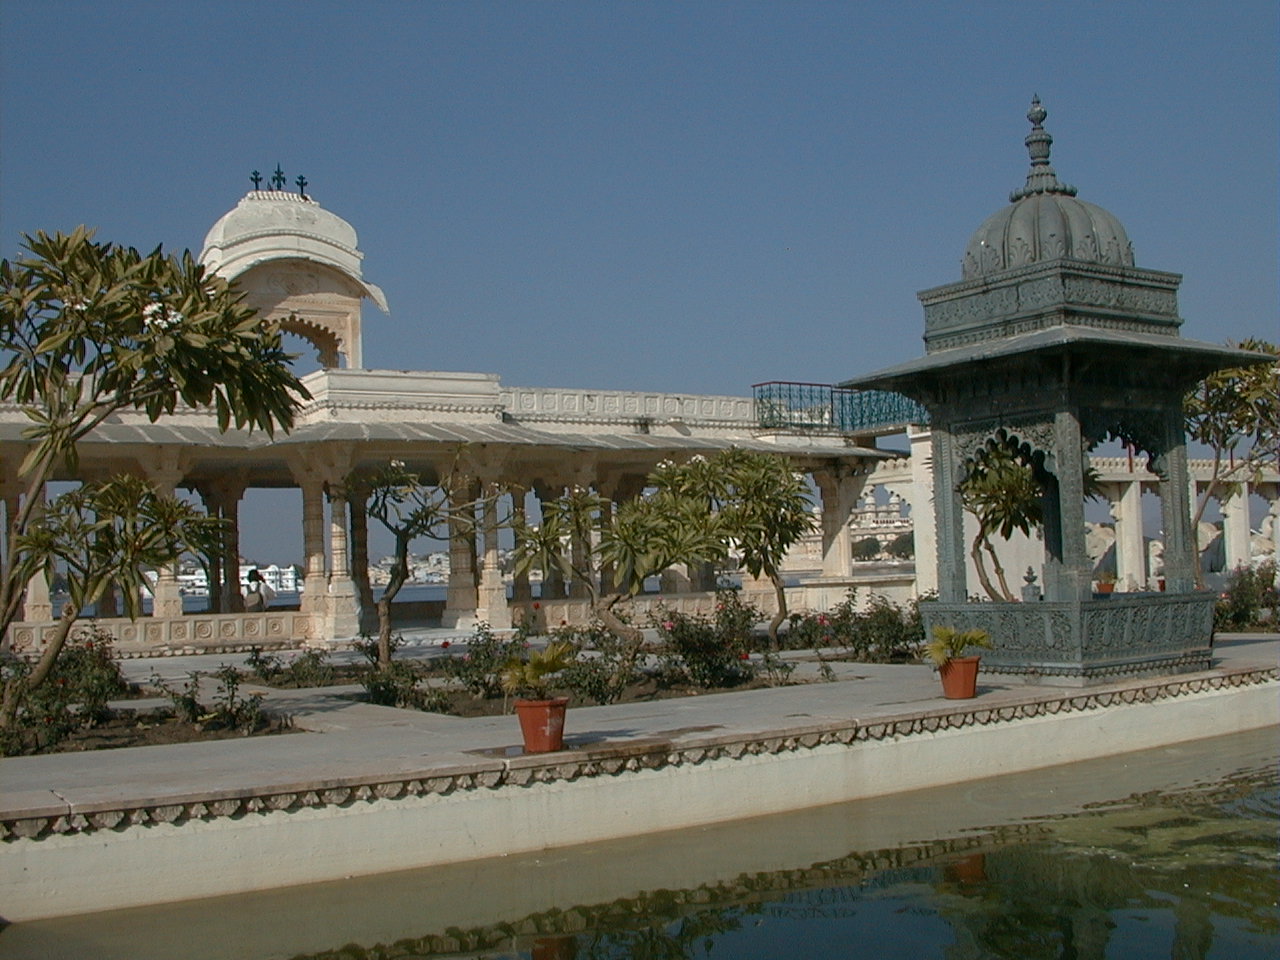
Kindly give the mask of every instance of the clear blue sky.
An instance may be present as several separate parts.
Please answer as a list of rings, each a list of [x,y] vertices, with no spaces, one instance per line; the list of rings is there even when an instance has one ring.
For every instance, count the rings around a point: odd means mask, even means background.
[[[251,169],[306,174],[309,194],[358,228],[367,278],[385,289],[393,314],[366,310],[366,366],[498,372],[505,383],[743,394],[760,379],[835,381],[921,354],[922,316],[915,291],[955,280],[968,235],[1024,181],[1027,102],[1037,92],[1048,110],[1058,175],[1125,223],[1141,266],[1183,273],[1183,335],[1211,341],[1277,336],[1277,5],[1271,0],[1228,2],[987,3],[237,2],[0,2],[0,253],[14,255],[22,232],[94,225],[102,238],[144,247],[199,248],[208,227],[248,189]]]

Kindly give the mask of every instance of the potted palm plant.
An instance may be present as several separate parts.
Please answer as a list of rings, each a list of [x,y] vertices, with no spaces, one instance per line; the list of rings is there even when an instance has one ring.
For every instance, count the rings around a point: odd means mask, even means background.
[[[1113,571],[1107,570],[1098,571],[1096,578],[1096,592],[1101,595],[1108,595],[1113,593],[1117,579],[1116,575]]]
[[[989,634],[980,628],[962,631],[939,625],[932,628],[932,639],[926,644],[926,653],[939,672],[943,687],[944,697],[951,699],[966,699],[975,697],[979,659],[978,655],[966,656],[966,651],[971,648],[993,649]]]
[[[552,642],[543,649],[530,652],[527,657],[509,660],[505,666],[501,677],[504,691],[516,697],[514,706],[520,723],[525,753],[553,752],[562,749],[564,726],[568,697],[550,697],[550,677],[569,666],[576,659],[577,649],[573,643],[562,640]]]

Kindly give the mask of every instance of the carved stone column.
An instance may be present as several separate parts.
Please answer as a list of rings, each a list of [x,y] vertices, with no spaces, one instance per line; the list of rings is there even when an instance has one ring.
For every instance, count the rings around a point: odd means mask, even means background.
[[[1248,482],[1242,481],[1229,487],[1229,492],[1220,499],[1223,521],[1223,542],[1225,562],[1224,569],[1229,571],[1248,564],[1250,557],[1250,532],[1248,499],[1249,493]]]
[[[544,570],[540,593],[540,598],[544,600],[565,598],[566,593],[565,582],[563,576],[558,569]],[[541,485],[535,485],[535,493],[541,505],[554,499],[563,492],[563,488],[558,488]]]
[[[1143,532],[1143,521],[1141,504],[1142,484],[1139,479],[1114,484],[1117,494],[1111,502],[1111,508],[1115,524],[1115,548],[1117,589],[1121,591],[1136,591],[1145,589],[1148,579],[1146,564],[1146,548]]]
[[[324,485],[319,476],[311,475],[300,480],[303,501],[304,587],[300,605],[301,612],[311,615],[314,619],[313,634],[319,635],[318,624],[327,615],[327,573],[325,568],[324,505]]]
[[[956,449],[956,442],[950,430],[934,429],[931,434],[932,458],[934,466],[936,518],[937,576],[939,599],[945,602],[963,602],[967,596],[966,568],[963,531],[963,509],[959,489],[961,452]]]
[[[1084,456],[1079,422],[1074,411],[1057,411],[1054,418],[1056,497],[1056,512],[1061,549],[1061,569],[1057,584],[1049,583],[1046,600],[1090,599],[1092,595],[1092,569],[1085,544],[1084,493]]]
[[[201,489],[210,515],[221,516],[227,523],[217,570],[220,575],[218,591],[214,592],[215,565],[211,563],[210,576],[210,609],[223,613],[238,613],[244,611],[244,602],[240,582],[240,566],[238,506],[246,488],[246,482],[237,478],[219,478]]]
[[[908,497],[910,503],[913,532],[917,596],[939,591],[937,558],[938,550],[936,514],[934,500],[933,448],[930,430],[913,426],[908,430],[912,484]]]
[[[374,633],[378,626],[375,603],[369,573],[367,489],[357,488],[351,492],[347,501],[350,523],[351,576],[355,586],[359,609],[360,628],[362,632]]]
[[[855,476],[838,467],[812,471],[812,475],[821,495],[822,573],[824,577],[846,579],[852,575],[852,565],[849,520],[866,483],[865,475]]]
[[[448,627],[468,629],[476,625],[478,604],[475,535],[474,519],[455,519],[451,517],[449,524],[450,531],[449,552],[449,574],[443,623]],[[459,499],[466,501],[474,500],[474,483],[466,483],[458,494]]]
[[[519,603],[526,603],[532,600],[532,589],[527,571],[517,571],[513,576],[512,597],[513,601]],[[525,492],[522,488],[512,487],[511,492],[512,522],[517,529],[526,521]]]
[[[1192,505],[1189,501],[1189,479],[1182,414],[1179,410],[1165,416],[1165,454],[1159,458],[1160,489],[1164,544],[1164,568],[1167,591],[1173,593],[1192,592],[1195,588],[1194,564],[1199,563],[1199,554],[1191,526]]]
[[[502,574],[499,552],[499,527],[500,507],[499,502],[504,492],[498,483],[487,482],[484,486],[482,533],[483,539],[483,558],[478,591],[478,617],[496,629],[506,629],[512,626],[511,610],[508,603],[505,581]]]
[[[330,519],[329,529],[330,563],[327,589],[330,639],[346,639],[354,637],[359,633],[359,605],[357,600],[355,584],[351,576],[347,536],[347,503],[345,493],[335,480],[331,480],[329,485]]]
[[[160,496],[173,497],[179,484],[183,478],[183,472],[180,466],[180,451],[172,448],[160,448],[153,457],[144,459],[142,465],[147,478],[153,485]],[[177,576],[178,566],[176,562],[160,566],[157,570],[157,578],[153,588],[152,616],[158,618],[177,618],[183,615],[183,604]]]

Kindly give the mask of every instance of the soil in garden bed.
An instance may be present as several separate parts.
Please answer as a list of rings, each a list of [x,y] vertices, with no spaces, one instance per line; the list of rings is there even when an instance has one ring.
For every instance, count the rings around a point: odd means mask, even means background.
[[[128,710],[114,713],[110,719],[93,727],[79,730],[41,753],[74,752],[140,746],[186,743],[294,733],[298,731],[290,725],[286,718],[266,715],[261,718],[256,728],[251,731],[243,727],[235,729],[213,724],[193,724],[166,713],[136,714]]]
[[[732,686],[705,688],[686,683],[667,683],[651,677],[628,686],[616,703],[644,702],[698,696],[709,696],[724,693],[745,691],[783,685],[787,686],[808,681],[792,681],[771,684],[762,677]],[[442,709],[435,711],[461,717],[499,716],[514,713],[513,700],[508,697],[481,697],[462,689],[436,688],[440,695]],[[568,696],[573,707],[587,707],[599,705],[595,701],[564,690],[552,690],[552,697]],[[363,695],[358,695],[357,699],[364,699]]]

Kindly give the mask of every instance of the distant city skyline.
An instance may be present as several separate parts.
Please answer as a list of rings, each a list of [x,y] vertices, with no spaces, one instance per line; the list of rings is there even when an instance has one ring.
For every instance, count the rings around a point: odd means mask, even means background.
[[[199,251],[206,230],[251,187],[250,172],[283,175],[358,229],[366,278],[386,291],[392,314],[365,309],[365,366],[493,372],[507,384],[747,395],[753,382],[772,379],[834,382],[922,354],[919,290],[958,280],[967,238],[1024,181],[1030,96],[1043,99],[1058,175],[1126,225],[1139,266],[1182,273],[1183,336],[1209,341],[1277,336],[1278,105],[1276,11],[1273,2],[1062,5],[1043,3],[417,3],[77,2],[5,0],[0,45],[0,253],[16,255],[21,233],[93,225],[107,241]],[[282,493],[253,491],[242,539],[246,555],[291,562],[300,555],[299,508]]]

